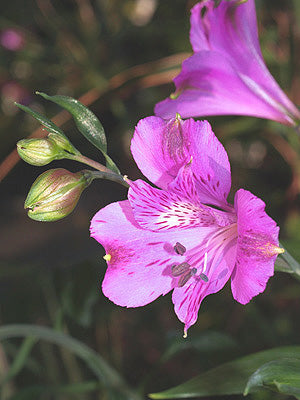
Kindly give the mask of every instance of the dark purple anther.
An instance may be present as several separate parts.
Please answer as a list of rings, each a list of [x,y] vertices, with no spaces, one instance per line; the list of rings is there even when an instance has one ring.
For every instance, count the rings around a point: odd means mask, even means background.
[[[175,278],[176,277],[181,275],[190,269],[190,265],[186,262],[184,262],[182,263],[177,265],[173,265],[172,268],[172,274]]]
[[[185,245],[184,247],[181,243],[177,242],[174,247],[175,252],[180,255],[183,255],[186,251]]]
[[[193,272],[194,268],[193,269],[188,271],[183,275],[180,278],[178,282],[178,287],[183,287],[194,274]]]
[[[205,282],[208,282],[209,279],[208,278],[204,273],[200,273],[199,277]]]

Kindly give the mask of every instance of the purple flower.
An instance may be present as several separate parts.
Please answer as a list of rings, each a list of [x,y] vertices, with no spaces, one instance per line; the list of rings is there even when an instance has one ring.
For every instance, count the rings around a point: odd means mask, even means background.
[[[208,122],[196,122],[192,119],[184,121],[178,118],[166,122],[158,117],[148,117],[139,122],[134,133],[131,148],[136,163],[145,176],[161,189],[156,188],[141,180],[131,182],[127,200],[111,204],[99,211],[91,221],[91,235],[104,246],[106,252],[105,259],[109,264],[102,286],[104,294],[116,304],[128,307],[136,307],[145,305],[173,290],[173,300],[177,316],[185,325],[185,331],[196,322],[200,304],[207,295],[218,292],[230,278],[233,297],[244,305],[254,296],[264,291],[269,277],[273,275],[276,256],[283,251],[278,245],[278,226],[265,212],[264,202],[246,190],[241,189],[236,192],[233,206],[226,201],[231,185],[230,164],[225,150],[212,131]]]
[[[156,114],[166,119],[173,118],[177,111],[183,118],[209,115],[247,115],[270,119],[292,126],[299,124],[300,118],[300,112],[285,95],[269,72],[264,62],[259,45],[254,0],[221,0],[219,5],[215,6],[214,0],[206,0],[192,7],[191,14],[191,21],[190,40],[195,54],[183,62],[182,71],[174,80],[176,91],[171,97],[157,104],[155,110]]]

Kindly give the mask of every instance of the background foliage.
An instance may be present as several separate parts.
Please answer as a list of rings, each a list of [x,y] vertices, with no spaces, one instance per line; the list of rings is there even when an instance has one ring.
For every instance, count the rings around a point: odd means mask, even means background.
[[[23,209],[23,203],[32,181],[46,168],[35,168],[20,161],[13,169],[10,164],[14,157],[4,158],[14,149],[16,141],[31,134],[40,125],[13,105],[13,100],[28,105],[51,117],[59,113],[59,107],[34,95],[35,90],[81,98],[101,120],[107,135],[109,152],[124,174],[133,179],[141,176],[130,155],[129,146],[134,127],[138,120],[153,113],[153,105],[174,90],[170,79],[177,73],[181,61],[191,50],[188,38],[189,10],[196,1],[116,0],[10,0],[0,14],[0,137],[1,177],[0,286],[0,324],[34,324],[56,329],[59,346],[30,338],[23,342],[20,338],[2,341],[0,348],[1,399],[87,399],[119,399],[122,383],[102,385],[114,379],[114,371],[109,371],[100,379],[89,366],[90,354],[85,358],[69,350],[78,344],[72,342],[65,346],[60,341],[70,336],[87,345],[102,357],[96,369],[106,361],[133,387],[139,386],[141,393],[155,392],[178,384],[202,372],[240,356],[277,346],[299,344],[299,310],[300,302],[299,283],[287,274],[279,273],[271,279],[266,291],[245,307],[233,301],[228,287],[220,293],[205,300],[201,308],[198,323],[191,329],[187,340],[182,340],[182,327],[173,312],[170,295],[162,298],[142,309],[123,309],[110,303],[101,292],[101,282],[105,272],[104,250],[89,237],[89,221],[97,210],[109,203],[126,197],[126,189],[111,182],[96,181],[83,195],[74,213],[66,219],[55,223],[44,224],[29,220]],[[243,117],[209,118],[215,132],[228,151],[233,172],[233,193],[239,186],[250,190],[267,202],[267,212],[281,225],[281,240],[296,258],[300,259],[300,224],[299,201],[300,181],[299,140],[291,129],[269,121]],[[261,0],[256,2],[258,12],[260,39],[267,64],[281,86],[296,104],[300,104],[300,8],[298,0]],[[92,158],[102,160],[100,153],[76,133],[75,126],[64,113],[58,117],[75,146]],[[14,29],[22,39],[17,50],[8,49],[2,38],[7,29]],[[282,395],[266,392],[248,395],[256,400],[281,399]],[[50,167],[63,167],[76,172],[80,167],[74,163],[56,161]]]

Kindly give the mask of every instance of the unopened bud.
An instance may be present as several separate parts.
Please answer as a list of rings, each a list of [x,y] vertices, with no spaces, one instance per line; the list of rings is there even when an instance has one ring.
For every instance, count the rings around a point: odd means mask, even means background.
[[[50,132],[48,135],[48,138],[52,140],[60,149],[68,152],[69,153],[74,154],[72,155],[80,154],[80,152],[76,149],[65,135],[61,133]]]
[[[51,140],[47,139],[22,139],[17,144],[17,149],[18,153],[23,160],[28,163],[32,165],[41,166],[45,165],[56,159],[61,159],[65,157],[65,153]]]
[[[88,171],[84,170],[77,173],[73,173],[61,168],[56,169],[52,169],[41,174],[35,181],[32,186],[25,201],[24,208],[29,209],[28,216],[33,219],[39,221],[55,221],[63,218],[72,212],[76,205],[84,189],[91,183],[92,179]]]

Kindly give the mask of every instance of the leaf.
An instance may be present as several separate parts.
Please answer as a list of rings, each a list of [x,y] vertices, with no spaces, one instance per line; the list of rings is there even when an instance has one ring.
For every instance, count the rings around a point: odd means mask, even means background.
[[[82,103],[75,99],[67,96],[56,95],[54,96],[50,96],[44,93],[36,92],[44,98],[53,102],[59,105],[68,111],[73,117],[75,121],[77,127],[82,134],[95,146],[104,153],[108,152],[107,151],[107,147],[106,138],[103,126],[95,115],[86,107]]]
[[[245,396],[250,392],[263,388],[269,389],[278,392],[288,395],[293,395],[299,399],[300,397],[300,359],[290,358],[283,358],[283,359],[272,361],[265,364],[255,371],[248,380],[244,393]]]
[[[111,158],[107,155],[107,145],[105,133],[104,129],[98,118],[96,117],[94,113],[77,100],[71,97],[58,95],[52,96],[39,92],[35,92],[44,98],[53,102],[59,105],[68,111],[72,116],[79,131],[96,147],[101,151],[104,156],[106,160],[106,166],[113,171],[117,173],[121,173],[117,167]]]
[[[289,266],[298,277],[300,276],[300,265],[287,250],[288,249],[284,248],[285,251],[281,255],[282,258]]]
[[[36,342],[36,339],[32,337],[28,336],[24,340],[19,350],[17,355],[14,359],[14,360],[7,373],[1,380],[0,385],[1,387],[10,380],[14,377],[21,371],[25,364],[33,347]]]
[[[14,325],[7,325],[0,328],[0,340],[2,340],[17,337],[25,337],[30,336],[37,339],[44,340],[62,347],[70,351],[83,360],[90,369],[103,384],[105,386],[114,391],[118,391],[120,395],[129,400],[141,400],[140,396],[129,388],[121,376],[113,369],[109,365],[102,357],[83,343],[63,333],[54,330],[50,328],[33,325],[21,324],[16,324]]]
[[[294,271],[286,261],[279,257],[278,256],[275,262],[275,271],[280,272],[284,272],[292,274],[294,273]]]
[[[33,110],[30,108],[16,102],[14,104],[19,108],[29,114],[43,125],[50,134],[49,136],[55,138],[57,142],[60,142],[64,144],[64,148],[72,154],[80,154],[80,153],[70,142],[62,130],[49,119],[38,112]]]
[[[62,130],[58,127],[50,120],[49,119],[38,112],[33,110],[30,108],[16,102],[14,104],[19,108],[29,114],[34,118],[40,122],[46,129],[49,132],[59,134],[65,136]]]
[[[149,397],[153,399],[188,398],[193,397],[212,396],[221,395],[242,394],[247,383],[249,376],[255,372],[262,364],[281,358],[293,358],[300,359],[300,346],[288,346],[286,347],[280,347],[252,354],[224,364],[203,373],[180,385],[158,393],[150,394]]]

